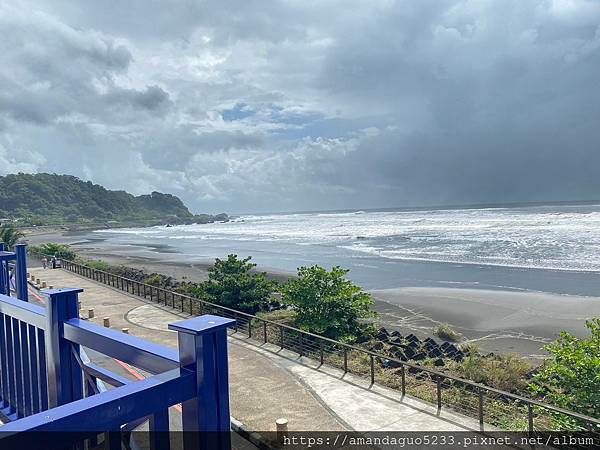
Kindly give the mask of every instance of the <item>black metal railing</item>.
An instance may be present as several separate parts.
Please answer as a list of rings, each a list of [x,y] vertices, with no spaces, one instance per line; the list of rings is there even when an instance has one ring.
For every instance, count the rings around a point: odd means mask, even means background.
[[[237,324],[234,333],[244,333],[251,339],[263,344],[272,344],[324,365],[338,368],[344,372],[370,378],[371,384],[378,384],[399,390],[403,396],[408,395],[434,404],[440,409],[445,406],[465,415],[478,419],[482,430],[485,423],[499,429],[532,432],[565,429],[572,431],[591,432],[600,438],[600,420],[592,417],[468,380],[424,366],[405,361],[358,346],[337,341],[270,320],[219,305],[197,298],[86,266],[76,262],[62,259],[62,267],[77,274],[191,315],[211,314],[235,319]]]

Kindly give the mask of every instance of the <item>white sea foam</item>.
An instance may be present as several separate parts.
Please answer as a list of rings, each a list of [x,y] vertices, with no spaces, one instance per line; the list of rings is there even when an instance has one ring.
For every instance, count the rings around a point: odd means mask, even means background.
[[[228,223],[130,229],[102,230],[102,233],[150,238],[154,241],[168,239],[172,241],[209,240],[276,242],[301,246],[314,245],[391,259],[404,259],[556,269],[561,270],[585,270],[600,271],[600,206],[557,206],[553,207],[413,211],[345,212],[245,216]]]

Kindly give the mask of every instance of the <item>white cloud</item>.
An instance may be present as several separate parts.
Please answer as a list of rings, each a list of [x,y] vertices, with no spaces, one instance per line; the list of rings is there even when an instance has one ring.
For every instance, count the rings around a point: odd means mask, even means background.
[[[29,150],[18,148],[8,148],[1,143],[0,144],[0,175],[23,172],[24,173],[33,173],[42,170],[46,161],[45,157],[39,153]]]
[[[178,194],[196,210],[316,209],[321,207],[382,206],[422,203],[529,200],[600,197],[600,180],[591,171],[598,163],[599,132],[594,120],[600,112],[596,75],[600,67],[600,12],[597,1],[553,0],[486,2],[468,0],[376,1],[356,3],[341,1],[296,1],[268,3],[255,0],[184,2],[150,0],[143,2],[42,1],[0,2],[0,27],[7,38],[0,43],[0,132],[11,136],[13,148],[30,149],[31,156],[4,166],[70,173],[86,177],[112,188],[125,188],[137,194],[155,189]]]

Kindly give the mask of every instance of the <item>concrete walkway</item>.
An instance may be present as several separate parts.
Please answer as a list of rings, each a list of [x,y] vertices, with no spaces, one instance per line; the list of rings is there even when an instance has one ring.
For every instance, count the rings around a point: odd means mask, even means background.
[[[269,344],[263,345],[240,334],[230,336],[229,355],[231,414],[253,431],[271,431],[275,429],[275,419],[283,417],[288,418],[290,430],[334,431],[338,430],[439,431],[480,430],[478,421],[443,409],[439,412],[435,406],[408,397],[402,398],[399,392],[376,385],[369,387],[369,380],[347,374],[329,367],[317,367],[315,362]],[[177,346],[176,333],[166,329],[168,324],[188,316],[79,276],[65,270],[33,269],[29,271],[53,287],[77,287],[85,289],[80,296],[82,316],[87,317],[87,308],[94,308],[96,317],[90,320],[101,325],[104,316],[110,317],[111,328],[119,330],[127,326],[130,334],[173,347]]]

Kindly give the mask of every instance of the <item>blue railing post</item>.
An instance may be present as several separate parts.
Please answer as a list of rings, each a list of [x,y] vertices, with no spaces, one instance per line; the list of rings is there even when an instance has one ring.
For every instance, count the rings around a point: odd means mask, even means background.
[[[46,337],[46,351],[49,407],[56,407],[83,398],[83,377],[82,370],[72,352],[74,350],[78,355],[81,347],[63,339],[64,322],[70,319],[79,317],[78,304],[78,293],[82,292],[82,289],[65,288],[45,291],[49,298],[46,310],[47,320],[45,333]]]
[[[184,435],[184,449],[231,450],[228,372],[227,343],[227,328],[235,325],[235,320],[208,315],[169,324],[169,328],[178,332],[179,357],[181,367],[195,372],[197,389],[195,397],[182,403],[182,420]]]
[[[16,294],[18,299],[25,301],[28,301],[27,268],[26,263],[26,248],[25,244],[17,244],[15,247],[16,259],[15,272]]]
[[[5,261],[2,259],[0,259],[0,294],[9,295],[10,295],[10,292],[6,293],[6,287],[8,284],[8,280],[5,273],[7,270],[8,264],[5,265]],[[5,243],[1,242],[0,243],[0,252],[4,252],[6,249]]]

